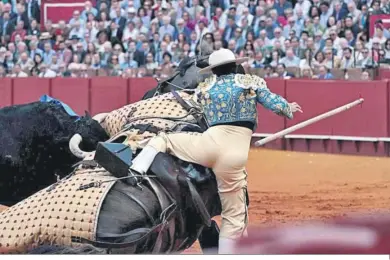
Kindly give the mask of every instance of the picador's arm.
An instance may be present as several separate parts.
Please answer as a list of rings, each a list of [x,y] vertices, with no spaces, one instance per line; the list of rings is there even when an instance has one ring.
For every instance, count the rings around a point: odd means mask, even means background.
[[[288,101],[281,96],[271,92],[268,88],[265,81],[263,79],[259,78],[259,86],[257,86],[256,92],[257,96],[256,98],[257,100],[262,106],[278,115],[287,117],[287,118],[291,119],[294,117],[289,104]]]

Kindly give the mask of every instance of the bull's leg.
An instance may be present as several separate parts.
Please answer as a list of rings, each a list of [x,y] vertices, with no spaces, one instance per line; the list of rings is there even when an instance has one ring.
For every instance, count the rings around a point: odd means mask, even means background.
[[[219,228],[217,223],[213,220],[212,219],[211,226],[209,227],[204,227],[202,232],[198,239],[199,239],[200,246],[203,252],[207,251],[212,250],[217,252],[219,247]]]

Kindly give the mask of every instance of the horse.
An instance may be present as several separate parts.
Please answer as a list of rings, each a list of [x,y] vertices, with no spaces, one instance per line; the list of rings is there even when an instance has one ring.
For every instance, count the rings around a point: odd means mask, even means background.
[[[159,82],[157,78],[158,83],[157,87],[150,90],[142,97],[142,100],[148,99],[155,96],[162,94],[168,93],[173,91],[182,90],[192,91],[197,88],[198,84],[202,82],[212,75],[211,73],[199,74],[199,70],[208,66],[209,65],[208,61],[209,55],[205,56],[185,57],[181,62],[174,72],[172,76]],[[245,73],[245,68],[241,65],[237,65],[237,71],[240,72]]]
[[[212,74],[198,74],[199,70],[208,66],[208,56],[200,56],[188,57],[188,56],[183,59],[170,77],[161,81],[158,81],[158,86],[146,92],[142,99],[143,100],[150,98],[156,95],[167,93],[172,90],[181,90],[185,89],[188,90],[192,90],[196,88],[200,82],[201,82]]]
[[[5,107],[0,110],[0,130],[2,134],[0,138],[0,204],[10,206],[24,199],[39,190],[53,183],[59,178],[66,176],[72,169],[72,165],[80,160],[70,152],[69,145],[69,140],[75,133],[79,133],[85,140],[80,144],[86,151],[94,151],[99,141],[106,141],[109,137],[98,121],[92,119],[88,113],[81,117],[70,115],[58,100],[51,99],[50,102],[35,102]]]
[[[221,209],[215,177],[211,169],[183,161],[168,154],[160,153],[155,159],[147,175],[142,177],[141,186],[132,186],[114,174],[121,162],[114,155],[124,148],[131,150],[126,157],[128,161],[143,148],[143,143],[161,131],[170,132],[188,131],[194,134],[204,131],[197,121],[197,109],[187,111],[171,92],[123,107],[106,114],[99,123],[110,137],[106,142],[99,142],[98,146],[122,145],[122,148],[115,148],[116,152],[100,156],[115,166],[113,170],[107,170],[101,162],[97,160],[100,149],[91,152],[82,150],[83,136],[75,134],[69,142],[70,151],[82,160],[75,164],[72,173],[53,184],[0,213],[0,228],[3,232],[3,239],[0,235],[0,250],[8,252],[27,252],[29,246],[35,247],[47,243],[60,246],[76,247],[87,244],[100,248],[107,248],[113,253],[148,253],[179,252],[189,247],[198,239],[203,249],[218,247],[218,226],[211,218],[220,214]],[[179,91],[177,94],[184,103],[193,104],[193,95]]]
[[[175,91],[131,104],[108,113],[101,121],[101,125],[111,138],[99,144],[103,147],[114,145],[114,149],[99,156],[99,150],[91,152],[83,151],[80,145],[83,139],[78,133],[72,137],[69,143],[70,151],[82,160],[76,165],[73,173],[49,187],[44,189],[0,214],[0,228],[8,239],[3,239],[0,235],[0,243],[10,252],[27,252],[30,246],[35,247],[49,243],[57,246],[76,247],[90,243],[94,247],[107,249],[112,253],[146,253],[179,252],[186,249],[199,239],[202,249],[218,248],[219,227],[211,218],[222,213],[214,174],[212,170],[198,165],[182,161],[172,155],[161,153],[157,155],[148,173],[141,177],[142,181],[138,186],[129,185],[122,177],[117,177],[115,171],[125,168],[132,156],[137,154],[148,140],[160,132],[190,132],[194,134],[204,131],[206,127],[196,100],[195,96],[184,91]],[[15,220],[14,215],[29,216],[21,220]],[[21,226],[19,222],[26,223],[22,232],[17,229]],[[119,155],[125,150],[126,157]],[[97,160],[108,157],[105,162]]]
[[[0,238],[0,251],[7,253],[25,253],[33,244],[42,246],[55,245],[76,247],[87,243],[98,248],[108,249],[110,253],[146,253],[179,252],[188,248],[199,238],[203,248],[218,247],[218,229],[215,222],[210,221],[212,217],[220,214],[221,209],[215,177],[209,169],[185,162],[168,154],[158,154],[141,186],[132,186],[114,177],[102,168],[91,167],[91,164],[79,165],[77,170],[70,176],[44,189],[0,213],[0,227],[2,231]],[[89,185],[95,181],[99,181],[101,185]]]

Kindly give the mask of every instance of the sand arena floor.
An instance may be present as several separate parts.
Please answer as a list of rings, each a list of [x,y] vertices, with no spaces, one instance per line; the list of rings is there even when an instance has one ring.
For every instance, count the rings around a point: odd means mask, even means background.
[[[297,221],[313,219],[324,219],[353,212],[374,212],[380,210],[386,210],[390,208],[390,158],[347,156],[290,152],[261,149],[252,149],[250,153],[247,168],[249,176],[249,188],[250,200],[249,213],[250,225],[272,225],[289,221]],[[197,242],[193,247],[184,253],[200,253]]]
[[[382,211],[390,209],[390,158],[351,156],[289,152],[260,149],[251,149],[247,166],[248,174],[248,186],[250,198],[249,215],[250,225],[273,225],[290,221],[298,221],[314,219],[324,219],[349,213]],[[198,253],[201,252],[197,243],[185,253]]]

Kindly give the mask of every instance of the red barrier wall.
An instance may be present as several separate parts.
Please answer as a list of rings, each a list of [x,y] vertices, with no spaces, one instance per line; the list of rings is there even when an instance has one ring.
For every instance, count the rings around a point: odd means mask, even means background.
[[[362,105],[294,132],[293,134],[318,135],[331,135],[369,137],[390,137],[390,117],[389,113],[390,107],[390,85],[388,80],[364,82],[340,81],[280,80],[267,80],[268,86],[272,92],[282,95],[288,100],[297,102],[302,106],[304,114],[296,113],[294,120],[289,120],[267,111],[259,105],[259,117],[257,133],[274,133],[288,127],[362,97],[366,100]],[[97,77],[88,79],[60,78],[50,79],[32,78],[2,79],[0,85],[0,107],[37,101],[41,95],[48,94],[63,101],[72,107],[77,113],[82,114],[87,110],[93,115],[102,112],[108,112],[129,103],[137,102],[146,92],[157,85],[153,78],[131,79],[125,79],[113,77]],[[338,153],[349,153],[388,154],[389,147],[382,143],[369,146],[365,143],[329,141],[315,140],[284,140],[280,139],[268,144],[267,147],[295,150],[305,150]]]

